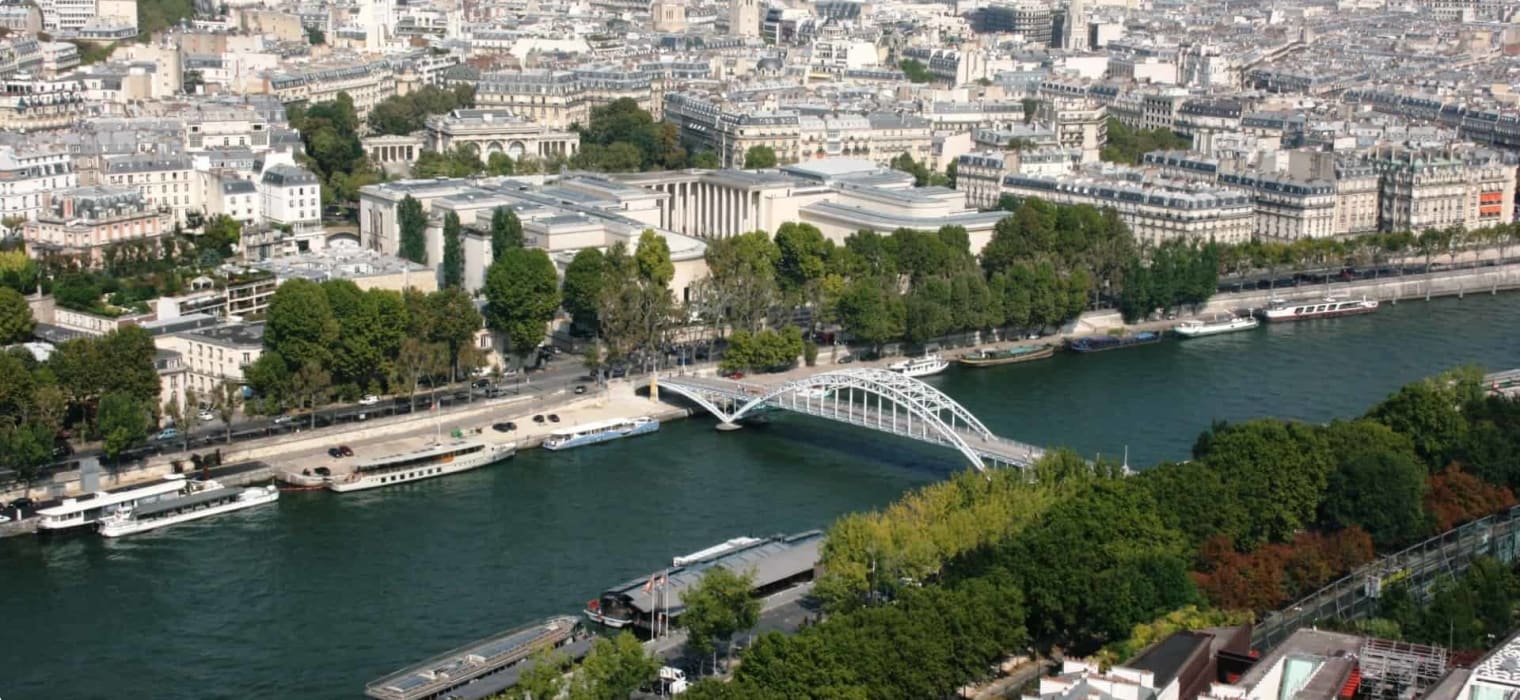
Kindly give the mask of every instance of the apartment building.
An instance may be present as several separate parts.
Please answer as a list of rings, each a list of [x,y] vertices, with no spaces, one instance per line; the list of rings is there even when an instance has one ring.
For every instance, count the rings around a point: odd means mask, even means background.
[[[1419,231],[1457,226],[1474,229],[1514,220],[1515,165],[1506,163],[1500,153],[1484,148],[1462,145],[1428,148],[1405,144],[1383,144],[1369,151],[1365,160],[1379,174],[1379,228],[1385,231]]]
[[[180,225],[186,222],[188,213],[204,210],[202,191],[192,159],[187,156],[162,156],[154,154],[104,156],[100,175],[104,184],[112,187],[136,189],[149,207],[169,210]]]
[[[743,111],[739,108],[723,106],[701,97],[679,93],[670,93],[665,96],[665,120],[675,124],[680,130],[683,141],[695,144],[699,150],[710,150],[718,155],[724,167],[741,167],[746,153],[753,146],[767,146],[774,150],[780,162],[795,162],[802,158],[799,114],[791,111]]]
[[[32,220],[40,210],[44,193],[77,187],[78,182],[72,155],[60,149],[34,150],[24,146],[19,147],[3,146],[0,150],[0,218],[19,217]]]
[[[385,99],[397,94],[395,74],[390,63],[386,61],[371,62],[308,68],[277,73],[269,76],[265,82],[265,92],[276,96],[284,103],[303,102],[311,104],[335,100],[339,93],[346,93],[352,99],[357,116],[361,121],[367,118],[369,110]]]
[[[1081,152],[1081,163],[1097,163],[1100,159],[1100,154],[1107,141],[1107,107],[1092,99],[1055,98],[1041,101],[1035,110],[1035,121],[1053,128],[1059,146]]]
[[[84,98],[83,86],[79,80],[71,78],[46,79],[17,76],[0,82],[0,131],[29,132],[70,127],[89,115],[92,107]]]
[[[1155,244],[1178,238],[1234,244],[1249,241],[1256,225],[1252,198],[1245,192],[1199,182],[1188,182],[1149,176],[1138,170],[1115,168],[1091,168],[1083,173],[1060,175],[1011,174],[1003,179],[1003,192],[1020,198],[1036,197],[1058,204],[1086,204],[1099,208],[1113,208],[1130,228],[1137,240]]]
[[[202,397],[208,397],[222,385],[228,383],[240,386],[244,380],[244,368],[256,362],[262,354],[264,325],[260,323],[246,324],[239,323],[214,326],[162,337],[155,342],[161,347],[179,353],[187,371],[185,376],[186,386]]]
[[[930,123],[921,117],[880,112],[865,115],[849,114],[798,117],[799,152],[802,158],[845,157],[861,158],[884,164],[906,152],[918,162],[931,160],[934,138]]]
[[[46,193],[36,218],[25,225],[23,233],[28,255],[34,258],[56,255],[78,258],[87,268],[101,265],[104,247],[131,241],[146,241],[156,245],[158,240],[173,231],[172,214],[148,203],[140,192],[134,188],[91,186]]]
[[[320,225],[321,215],[321,183],[316,175],[303,167],[282,164],[267,167],[262,174],[258,185],[262,214],[265,220],[280,226],[290,226],[302,229]]]
[[[1259,238],[1289,241],[1305,238],[1327,238],[1336,235],[1335,217],[1336,189],[1334,182],[1323,180],[1300,181],[1273,173],[1249,172],[1225,172],[1218,177],[1219,184],[1240,189],[1250,194],[1254,209],[1254,234]]]

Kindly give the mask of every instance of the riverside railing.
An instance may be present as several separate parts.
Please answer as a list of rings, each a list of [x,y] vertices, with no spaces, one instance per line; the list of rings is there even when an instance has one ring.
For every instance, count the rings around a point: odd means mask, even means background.
[[[1284,640],[1299,628],[1325,620],[1355,620],[1375,612],[1382,589],[1395,584],[1405,584],[1417,600],[1428,598],[1437,583],[1452,580],[1463,573],[1476,558],[1487,556],[1509,564],[1520,554],[1520,505],[1508,510],[1464,524],[1405,549],[1360,567],[1348,575],[1285,607],[1267,614],[1255,627],[1252,638],[1253,648],[1264,652]]]

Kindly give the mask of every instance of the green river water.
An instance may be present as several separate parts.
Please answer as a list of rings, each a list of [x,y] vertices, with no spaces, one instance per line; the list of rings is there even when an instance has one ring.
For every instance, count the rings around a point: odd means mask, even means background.
[[[722,434],[705,418],[670,423],[656,435],[568,452],[529,451],[502,465],[443,479],[341,496],[325,492],[286,493],[277,505],[117,540],[90,537],[0,539],[0,698],[355,698],[368,680],[432,654],[535,618],[577,610],[604,587],[647,573],[678,555],[742,534],[762,535],[821,527],[843,513],[886,505],[907,489],[940,479],[961,466],[959,454],[811,419],[776,414],[770,424]],[[1270,327],[1251,332],[989,369],[950,371],[931,380],[1002,435],[1025,441],[1117,456],[1127,448],[1132,467],[1185,456],[1195,436],[1214,419],[1236,420],[1265,415],[1320,421],[1357,414],[1401,384],[1461,363],[1503,370],[1520,365],[1520,294],[1387,305],[1375,315]]]

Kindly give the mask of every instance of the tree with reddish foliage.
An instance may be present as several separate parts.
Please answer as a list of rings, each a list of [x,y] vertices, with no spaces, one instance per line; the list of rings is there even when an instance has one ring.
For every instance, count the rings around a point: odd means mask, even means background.
[[[1194,573],[1194,580],[1215,606],[1222,609],[1262,611],[1271,610],[1292,599],[1314,590],[1373,558],[1374,552],[1371,537],[1359,528],[1348,528],[1328,535],[1314,532],[1300,532],[1288,543],[1267,545],[1248,553],[1237,552],[1228,538],[1213,538],[1200,549],[1201,570]]]
[[[1515,505],[1517,501],[1512,491],[1505,487],[1491,485],[1452,464],[1442,471],[1429,477],[1424,502],[1426,511],[1430,513],[1440,531],[1448,530],[1462,523],[1486,516]]]

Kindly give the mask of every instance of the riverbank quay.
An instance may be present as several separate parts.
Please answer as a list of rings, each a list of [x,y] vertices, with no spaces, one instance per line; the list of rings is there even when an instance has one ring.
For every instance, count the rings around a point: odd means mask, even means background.
[[[688,416],[688,410],[636,396],[633,381],[616,381],[586,396],[564,392],[541,401],[535,397],[517,397],[487,402],[442,416],[424,413],[376,420],[357,429],[351,424],[295,432],[287,435],[233,444],[221,452],[222,467],[212,468],[209,474],[231,487],[266,482],[285,472],[313,468],[333,462],[326,450],[337,445],[348,445],[372,455],[392,454],[406,450],[406,446],[442,432],[489,436],[494,443],[515,441],[519,450],[537,447],[553,430],[583,422],[648,415],[664,422]],[[157,456],[141,464],[99,474],[100,488],[111,488],[152,481],[170,473],[190,471],[190,452]],[[83,478],[78,470],[58,474],[46,482],[34,484],[26,491],[17,490],[0,495],[0,501],[25,495],[41,501],[79,495]],[[0,523],[0,537],[28,533],[36,528],[32,517],[17,523]],[[518,430],[499,434],[489,427],[498,422],[515,422]],[[533,422],[534,415],[559,414],[561,423]]]
[[[1264,307],[1273,299],[1305,300],[1332,297],[1347,299],[1365,298],[1387,303],[1482,294],[1492,294],[1520,289],[1520,263],[1459,270],[1441,270],[1414,275],[1402,275],[1373,280],[1338,281],[1320,285],[1214,294],[1207,303],[1190,314],[1178,313],[1174,319],[1126,324],[1117,309],[1084,313],[1066,335],[1083,335],[1123,329],[1127,331],[1170,329],[1183,319],[1206,317],[1225,312],[1245,312]]]

